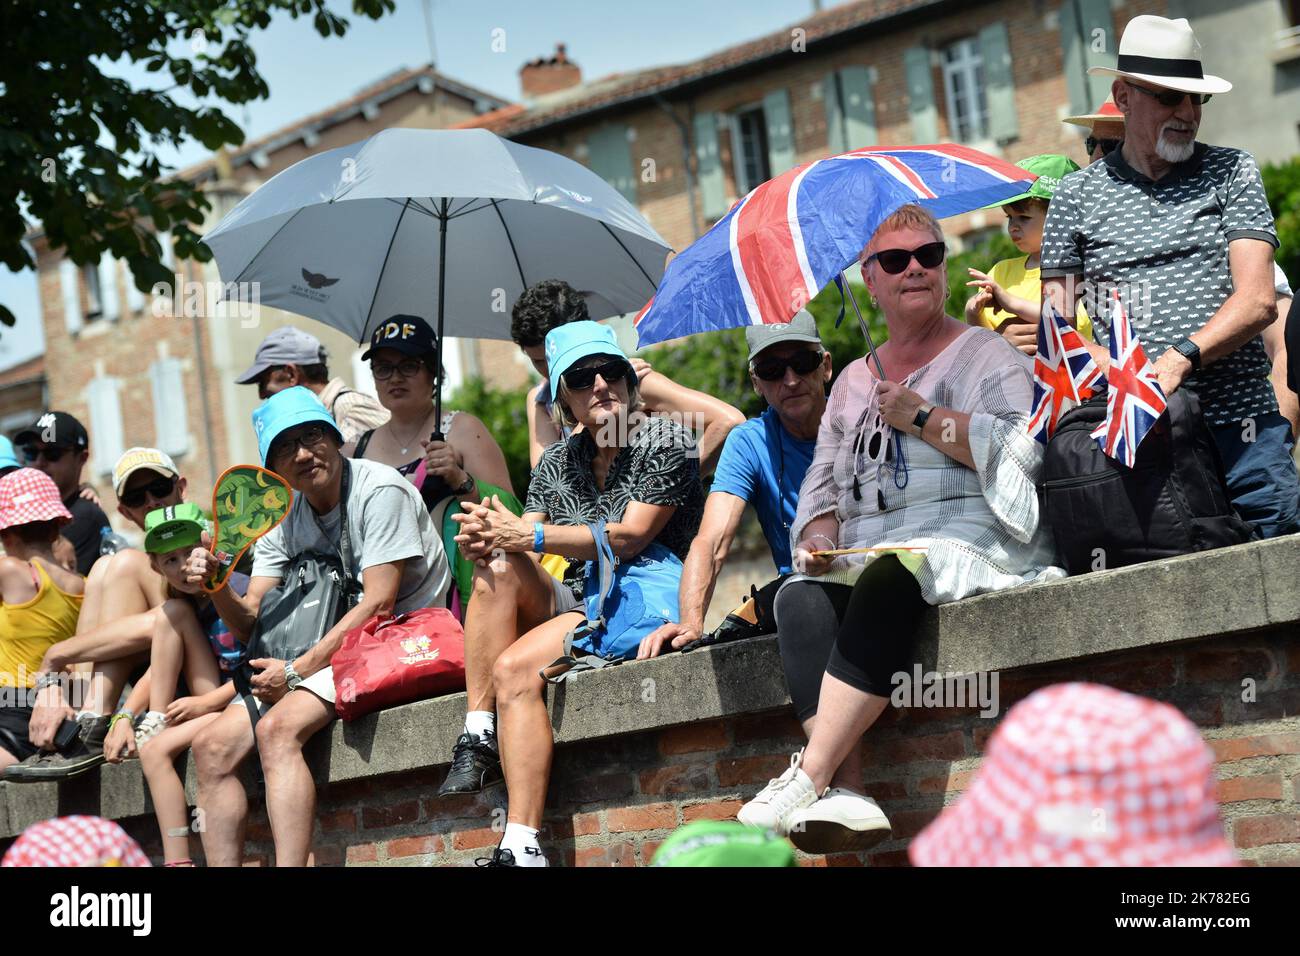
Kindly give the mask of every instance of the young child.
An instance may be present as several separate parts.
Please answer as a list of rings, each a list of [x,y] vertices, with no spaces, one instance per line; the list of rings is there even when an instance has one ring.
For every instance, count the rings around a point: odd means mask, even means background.
[[[52,479],[36,469],[20,468],[0,477],[0,540],[7,555],[0,558],[0,684],[10,687],[32,687],[48,646],[74,635],[84,594],[84,579],[64,567],[54,554],[61,527],[72,519]],[[27,735],[32,708],[21,701],[8,701],[0,705],[0,770],[37,752]]]
[[[1000,261],[986,274],[973,268],[968,270],[973,280],[967,284],[978,288],[966,305],[967,323],[996,330],[1011,344],[1029,355],[1035,354],[1041,305],[1040,255],[1043,229],[1051,198],[1057,185],[1064,176],[1079,169],[1078,165],[1063,155],[1043,154],[1020,161],[1016,165],[1039,176],[1028,191],[999,205],[1006,215],[1008,235],[1024,256]],[[1075,317],[1078,330],[1087,341],[1093,340],[1090,320],[1081,303]]]
[[[136,748],[150,790],[163,839],[165,866],[190,866],[189,821],[183,783],[175,768],[175,759],[190,746],[197,733],[230,704],[236,695],[230,674],[242,659],[243,649],[217,614],[208,594],[186,581],[185,562],[200,543],[207,526],[197,505],[184,503],[172,507],[156,509],[145,517],[145,548],[156,571],[166,579],[169,595],[154,634],[148,675],[133,689],[125,707],[114,716],[105,745],[106,760],[117,763]],[[248,577],[234,573],[228,585],[241,594],[247,589]],[[133,738],[131,724],[137,708],[148,707]],[[190,696],[176,699],[177,680],[183,674]]]

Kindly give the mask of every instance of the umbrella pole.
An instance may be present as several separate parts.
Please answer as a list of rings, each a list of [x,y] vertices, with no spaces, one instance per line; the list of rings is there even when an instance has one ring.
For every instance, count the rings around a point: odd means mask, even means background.
[[[441,392],[443,384],[442,377],[442,357],[444,345],[445,275],[446,251],[446,237],[449,200],[443,197],[440,204],[439,225],[439,276],[437,306],[436,351],[435,422],[434,432],[431,436],[431,441],[441,441],[446,440],[441,433]]]
[[[876,351],[873,340],[848,281],[847,275],[842,273],[843,282],[861,330],[866,341],[870,356],[875,362],[879,375],[882,380],[887,378],[881,362]]]

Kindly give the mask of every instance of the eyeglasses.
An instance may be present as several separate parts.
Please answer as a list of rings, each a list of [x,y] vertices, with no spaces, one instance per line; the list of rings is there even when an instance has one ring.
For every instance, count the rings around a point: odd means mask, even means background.
[[[1144,94],[1156,100],[1163,106],[1169,108],[1177,107],[1182,104],[1184,97],[1188,97],[1193,105],[1202,105],[1211,99],[1212,94],[1204,93],[1190,93],[1174,90],[1152,90],[1125,80],[1127,86]]]
[[[407,359],[395,364],[384,362],[373,362],[371,366],[372,377],[376,380],[388,380],[396,371],[404,378],[411,378],[419,374],[420,370],[425,367],[423,362],[413,359]]]
[[[796,352],[785,358],[769,357],[757,359],[753,364],[753,372],[759,378],[765,381],[777,381],[783,378],[788,367],[797,375],[802,376],[812,372],[823,364],[822,355],[813,349],[804,349]]]
[[[1107,155],[1121,145],[1122,140],[1116,139],[1100,139],[1090,136],[1084,142],[1086,155],[1091,157],[1098,148],[1101,148],[1103,156]]]
[[[47,462],[56,463],[61,460],[64,455],[69,453],[71,449],[54,446],[39,447],[30,445],[21,447],[20,451],[25,462],[32,465],[42,456]]]
[[[318,445],[324,441],[327,431],[321,426],[317,425],[306,428],[295,435],[280,436],[276,438],[268,456],[268,460],[275,461],[282,461],[293,458],[297,454],[298,448],[307,448]]]
[[[934,268],[944,261],[947,247],[943,241],[935,241],[910,250],[904,249],[890,249],[877,251],[868,257],[866,261],[877,260],[884,272],[892,275],[901,273],[906,270],[913,258],[924,268],[929,269]]]
[[[177,479],[161,476],[146,484],[123,492],[119,496],[119,502],[123,505],[130,508],[138,508],[146,502],[146,493],[156,500],[162,500],[171,496],[174,492]]]
[[[587,390],[593,387],[597,374],[609,385],[626,378],[632,370],[629,364],[621,360],[616,359],[597,365],[568,369],[563,374],[563,381],[569,389],[577,391]]]

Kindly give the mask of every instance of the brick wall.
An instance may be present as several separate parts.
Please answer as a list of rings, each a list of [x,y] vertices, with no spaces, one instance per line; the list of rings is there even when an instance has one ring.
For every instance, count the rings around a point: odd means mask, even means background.
[[[1300,864],[1300,631],[1292,628],[1251,637],[1199,641],[1171,647],[1147,648],[1076,662],[1001,673],[1001,713],[1035,689],[1060,681],[1087,679],[1170,702],[1197,723],[1218,758],[1219,797],[1230,838],[1246,861],[1257,865]],[[803,738],[790,711],[781,710],[557,747],[544,838],[553,863],[583,866],[644,866],[673,828],[698,819],[727,819],[769,779],[783,771]],[[504,818],[495,799],[483,796],[440,800],[435,795],[446,765],[332,786],[321,791],[315,847],[317,865],[470,865],[497,843]],[[869,853],[800,858],[803,866],[905,865],[907,842],[968,787],[995,724],[970,710],[889,710],[864,741],[867,792],[878,800],[892,821],[895,838]],[[273,856],[265,815],[257,815],[248,829],[248,864],[265,865]],[[150,817],[123,822],[153,856],[158,857],[157,826]],[[1243,701],[1243,680],[1254,680],[1255,701]]]

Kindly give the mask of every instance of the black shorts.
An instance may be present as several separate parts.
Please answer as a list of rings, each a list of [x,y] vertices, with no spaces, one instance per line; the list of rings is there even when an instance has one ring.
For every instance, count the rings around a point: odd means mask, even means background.
[[[20,761],[36,753],[38,749],[31,744],[28,735],[29,724],[32,714],[32,707],[24,705],[0,706],[0,748],[10,753]]]

